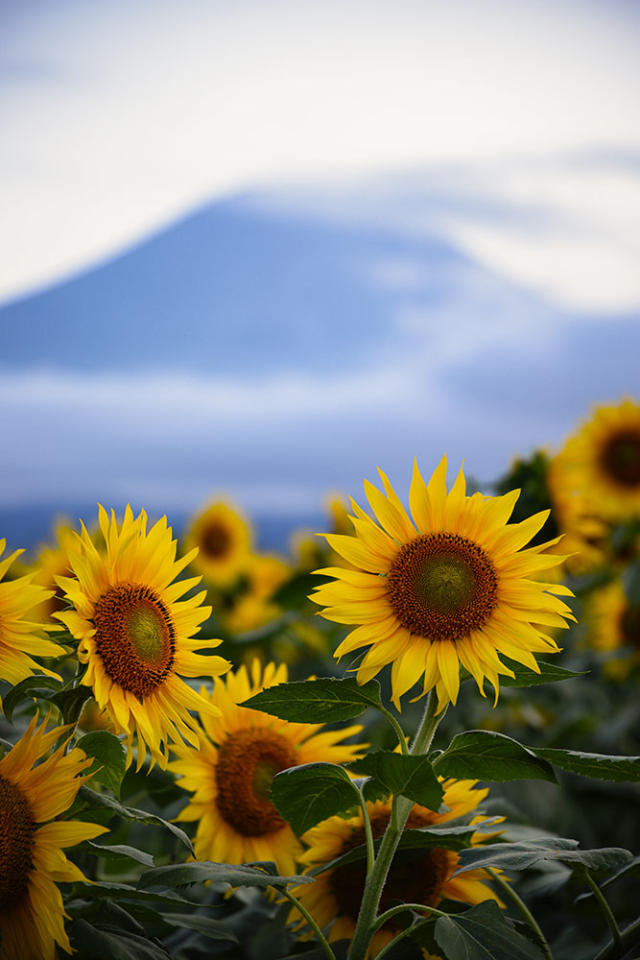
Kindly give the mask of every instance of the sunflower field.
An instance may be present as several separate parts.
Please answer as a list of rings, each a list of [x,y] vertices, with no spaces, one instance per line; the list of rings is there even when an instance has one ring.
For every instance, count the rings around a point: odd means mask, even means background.
[[[77,526],[61,521],[34,557],[0,548],[0,960],[286,960],[395,960],[612,960],[640,955],[640,405],[630,398],[594,410],[559,450],[539,450],[512,463],[505,475],[484,490],[448,461],[393,465],[398,482],[410,481],[408,504],[401,501],[385,472],[364,484],[365,500],[328,499],[327,533],[296,532],[288,557],[257,551],[250,521],[229,500],[209,502],[178,539],[166,522],[127,508],[122,517],[102,506]]]

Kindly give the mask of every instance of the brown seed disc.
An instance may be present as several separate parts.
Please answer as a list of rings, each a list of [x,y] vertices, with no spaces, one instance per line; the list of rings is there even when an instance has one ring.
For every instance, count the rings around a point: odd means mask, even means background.
[[[415,851],[398,851],[395,856],[382,893],[379,913],[384,911],[399,902],[417,903],[436,907],[442,898],[442,888],[451,871],[452,857],[446,849],[432,848],[417,856]],[[335,868],[329,878],[330,887],[338,905],[338,914],[347,915],[356,921],[361,904],[366,876],[365,860]],[[405,827],[411,829],[427,826],[433,822],[432,816],[413,809]],[[373,838],[377,839],[384,834],[389,820],[389,813],[380,813],[371,818]],[[343,854],[365,842],[364,828],[355,828],[338,855]],[[400,929],[392,919],[384,928],[392,931]]]
[[[19,788],[11,782],[0,776],[0,911],[15,905],[25,894],[33,864],[32,858],[36,828],[28,801]]]
[[[276,773],[298,764],[295,749],[286,738],[268,729],[250,728],[232,732],[218,749],[218,760],[215,771],[217,790],[216,804],[221,815],[229,825],[244,836],[255,837],[273,833],[281,829],[286,824],[269,799],[269,788]]]
[[[206,556],[212,559],[217,560],[223,559],[228,553],[231,546],[232,540],[228,528],[217,521],[213,520],[204,528],[200,536],[199,541],[200,551]]]
[[[640,430],[624,429],[613,435],[606,443],[601,453],[601,464],[607,475],[620,485],[627,488],[640,486]]]
[[[392,563],[388,576],[388,595],[391,606],[400,623],[413,634],[433,640],[454,641],[468,635],[485,624],[497,603],[497,580],[492,562],[478,545],[463,537],[449,533],[420,535],[404,545]]]
[[[132,693],[141,701],[158,687],[170,673],[174,658],[175,642],[175,631],[168,608],[153,591],[145,586],[127,583],[121,583],[110,588],[96,603],[93,617],[96,628],[95,642],[107,675],[124,689]]]

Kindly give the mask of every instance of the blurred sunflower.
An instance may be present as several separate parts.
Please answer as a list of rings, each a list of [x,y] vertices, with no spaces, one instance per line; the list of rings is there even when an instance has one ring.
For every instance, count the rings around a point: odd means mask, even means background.
[[[631,603],[626,595],[621,580],[616,580],[593,592],[589,598],[585,616],[589,630],[589,641],[594,648],[604,652],[617,651],[631,653],[634,660],[640,658],[640,605]]]
[[[32,657],[59,657],[66,651],[59,645],[46,638],[46,625],[38,621],[38,610],[42,614],[42,609],[53,593],[34,583],[32,573],[13,580],[2,580],[13,562],[23,551],[17,550],[0,561],[0,679],[16,684],[34,672],[43,673],[53,677],[57,675],[37,662]],[[2,539],[0,543],[0,558],[5,549],[6,540]]]
[[[269,788],[276,773],[290,767],[317,761],[341,763],[356,759],[361,746],[342,742],[363,729],[357,725],[338,730],[325,730],[322,724],[290,723],[239,705],[264,688],[287,681],[287,667],[270,663],[262,670],[256,659],[249,672],[244,666],[215,683],[213,694],[201,691],[219,710],[219,718],[212,713],[202,716],[203,727],[198,748],[194,750],[181,743],[172,748],[179,758],[168,766],[179,776],[178,785],[195,795],[177,818],[183,821],[197,821],[195,845],[196,858],[240,864],[257,861],[274,861],[282,874],[294,872],[296,860],[302,848],[298,839],[270,801]]]
[[[382,893],[380,913],[399,902],[417,903],[435,907],[445,898],[473,905],[491,899],[501,903],[497,895],[484,882],[488,877],[483,869],[471,870],[453,878],[460,861],[456,852],[442,848],[429,848],[425,852],[397,851]],[[352,939],[361,903],[366,876],[365,859],[326,870],[318,874],[313,884],[303,885],[292,890],[323,930],[331,924],[329,941]],[[307,870],[322,866],[365,843],[363,815],[361,811],[349,820],[338,816],[329,818],[307,832],[302,838],[309,847],[299,859]],[[476,781],[445,780],[443,784],[444,792],[443,804],[450,809],[444,813],[437,813],[415,804],[404,829],[417,829],[442,823],[470,813],[488,794],[488,789],[475,789]],[[374,840],[384,835],[391,813],[391,803],[387,802],[366,803]],[[374,957],[402,928],[392,919],[376,933],[372,941],[369,956]],[[486,834],[474,833],[471,841],[474,846],[488,838]],[[288,920],[304,926],[294,908]],[[478,815],[471,823],[480,823],[484,818]]]
[[[67,551],[74,577],[57,577],[57,581],[75,609],[55,614],[79,641],[78,659],[88,667],[80,682],[91,687],[100,709],[106,707],[118,730],[127,734],[130,750],[136,733],[138,746],[138,768],[143,764],[147,746],[153,757],[165,765],[167,740],[182,736],[197,744],[197,722],[190,716],[189,710],[217,710],[180,678],[200,676],[214,677],[226,671],[230,664],[219,656],[202,656],[202,650],[219,645],[219,640],[197,640],[193,636],[210,614],[210,608],[202,606],[205,590],[188,600],[178,600],[200,581],[200,577],[172,582],[194,558],[194,551],[177,561],[176,543],[164,517],[147,532],[147,517],[143,510],[136,519],[128,506],[121,525],[100,506],[99,521],[106,549],[100,553],[84,527]]]
[[[640,404],[627,398],[619,405],[598,407],[592,417],[567,443],[560,456],[557,487],[563,486],[565,499],[576,497],[587,499],[595,514],[613,522],[626,520],[640,515]]]
[[[89,778],[80,774],[94,762],[77,748],[65,753],[66,743],[35,767],[34,765],[69,728],[57,727],[45,733],[45,722],[38,727],[34,718],[23,736],[0,762],[0,960],[56,960],[56,943],[71,954],[71,946],[64,928],[65,914],[57,882],[86,881],[81,871],[65,857],[63,849],[108,832],[108,828],[92,823],[55,819],[72,805],[80,786]]]
[[[250,554],[241,575],[245,583],[245,590],[234,598],[230,608],[224,611],[223,619],[230,630],[236,634],[256,629],[276,618],[281,612],[280,607],[272,602],[272,597],[278,587],[291,576],[291,569],[285,561],[276,555],[268,554]]]
[[[53,592],[43,604],[40,615],[46,619],[50,618],[65,607],[64,594],[56,582],[56,577],[71,574],[67,553],[68,546],[73,543],[74,535],[74,530],[68,523],[61,521],[54,526],[54,542],[40,547],[30,568],[34,582]]]
[[[507,524],[520,491],[516,490],[501,497],[467,496],[462,468],[449,494],[446,487],[446,456],[426,485],[415,463],[410,493],[411,521],[383,471],[384,494],[365,480],[367,498],[380,524],[376,523],[352,500],[354,536],[325,535],[330,546],[358,569],[325,568],[315,572],[336,578],[334,582],[319,587],[311,598],[324,607],[323,616],[335,622],[357,626],[334,651],[337,658],[365,646],[370,647],[357,669],[357,681],[364,684],[390,663],[393,701],[400,709],[400,697],[424,676],[423,695],[435,687],[440,710],[458,698],[460,664],[473,676],[483,697],[485,677],[493,684],[497,701],[500,674],[513,676],[513,671],[500,660],[500,653],[539,673],[534,652],[558,652],[557,642],[543,632],[543,627],[567,627],[566,619],[575,619],[567,605],[554,594],[572,596],[566,586],[530,579],[562,562],[564,557],[548,553],[552,542],[522,549],[541,528],[550,514],[547,509],[519,523]]]
[[[193,519],[185,535],[185,548],[190,551],[197,547],[198,552],[193,559],[193,566],[206,580],[215,585],[224,586],[232,582],[240,573],[250,551],[252,543],[252,533],[249,523],[235,507],[225,502],[213,502]]]

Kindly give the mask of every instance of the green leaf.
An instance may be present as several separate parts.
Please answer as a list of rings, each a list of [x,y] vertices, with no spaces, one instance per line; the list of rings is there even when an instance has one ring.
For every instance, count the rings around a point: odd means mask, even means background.
[[[624,592],[631,606],[640,606],[640,561],[636,560],[630,563],[624,571],[622,577]]]
[[[102,957],[112,960],[170,960],[170,956],[159,943],[144,938],[132,933],[124,933],[109,929],[100,928],[81,919],[76,921],[73,928],[74,944],[79,953],[79,959]]]
[[[206,861],[202,861],[176,865],[162,866],[146,872],[138,880],[138,889],[161,888],[166,889],[211,881],[218,883],[227,883],[234,887],[244,886],[265,888],[270,886],[283,887],[293,884],[312,882],[313,877],[305,876],[296,876],[282,877],[246,865],[242,866]]]
[[[61,689],[62,682],[55,678],[44,675],[32,675],[19,682],[8,692],[3,701],[3,711],[8,721],[12,722],[14,709],[21,701],[29,698],[33,700],[52,700],[52,692]]]
[[[449,960],[541,960],[542,955],[538,948],[516,931],[503,915],[496,903],[492,901],[486,901],[466,911],[438,918],[434,930],[435,938]]]
[[[431,763],[426,756],[418,756],[404,755],[390,751],[380,750],[371,753],[364,757],[349,764],[348,769],[355,773],[371,777],[384,786],[390,794],[403,796],[434,811],[440,808],[443,797],[443,790],[434,771]]]
[[[578,841],[562,838],[542,838],[537,840],[489,844],[460,851],[459,858],[460,865],[454,876],[479,867],[497,867],[509,870],[524,870],[539,862],[550,861],[558,861],[574,869],[583,866],[595,870],[612,870],[630,861],[632,856],[631,852],[618,848],[605,848],[593,850],[577,850]]]
[[[126,820],[148,824],[162,827],[170,832],[193,854],[193,849],[191,841],[185,832],[174,824],[156,815],[146,811],[124,805],[114,798],[106,794],[98,793],[83,785],[78,794],[78,798],[88,810],[96,809],[104,809],[122,817]]]
[[[268,688],[250,698],[240,705],[253,708],[292,722],[307,722],[311,720],[315,723],[333,722],[347,720],[357,717],[369,707],[381,707],[380,687],[376,679],[360,686],[354,678],[339,679],[333,678],[319,678],[313,680],[289,682],[276,685]]]
[[[186,928],[215,940],[226,940],[238,943],[237,937],[225,924],[200,913],[167,913],[163,911],[160,916],[162,921],[175,928]]]
[[[95,731],[85,735],[77,741],[76,746],[83,750],[87,756],[95,758],[95,762],[88,772],[93,772],[93,780],[101,783],[109,789],[119,798],[122,781],[125,773],[126,753],[122,741],[112,733],[105,731]]]
[[[500,686],[511,687],[526,687],[548,683],[562,681],[586,675],[589,671],[578,672],[572,671],[550,662],[539,660],[540,674],[515,661],[505,659],[506,664],[516,674],[513,678],[506,676],[500,676]]]
[[[109,859],[120,859],[124,858],[133,860],[149,867],[154,867],[154,858],[149,853],[130,846],[117,844],[108,846],[92,841],[87,841],[86,847],[89,852],[96,856],[100,856]]]
[[[73,887],[76,894],[84,900],[117,900],[121,902],[130,902],[136,904],[147,904],[154,907],[160,904],[180,908],[194,905],[191,901],[174,892],[159,892],[142,890],[129,884],[117,882],[102,881],[94,882],[76,882]]]
[[[76,723],[82,711],[84,704],[93,697],[93,691],[91,687],[79,684],[77,686],[64,689],[57,693],[51,698],[62,714],[63,723]]]
[[[298,766],[282,771],[275,776],[271,785],[270,795],[274,805],[291,826],[295,833],[300,835],[321,821],[351,808],[361,801],[357,786],[350,778],[344,767],[332,763],[318,762]]]
[[[616,782],[633,782],[640,781],[640,756],[626,756],[604,755],[553,748],[530,748],[539,757],[566,771],[583,776]]]
[[[299,573],[281,585],[275,592],[271,598],[271,602],[288,610],[299,609],[309,605],[309,594],[323,582],[328,582],[328,578],[322,578],[317,575],[309,573]]]
[[[454,737],[446,751],[436,758],[433,765],[437,774],[449,777],[499,782],[522,779],[542,779],[552,782],[557,782],[553,769],[549,763],[515,740],[497,732],[477,730],[459,734]]]

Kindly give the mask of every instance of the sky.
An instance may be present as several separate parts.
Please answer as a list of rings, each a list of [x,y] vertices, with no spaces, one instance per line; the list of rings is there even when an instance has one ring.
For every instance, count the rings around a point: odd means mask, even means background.
[[[496,477],[516,452],[559,442],[592,404],[638,392],[637,356],[640,345],[640,105],[638,101],[640,10],[634,2],[470,2],[218,2],[3,0],[0,6],[0,395],[1,420],[0,516],[23,509],[133,500],[159,510],[193,510],[212,490],[228,489],[253,513],[310,514],[328,488],[356,489],[380,462],[406,486],[411,456],[420,453],[427,471],[445,448],[482,480]]]

